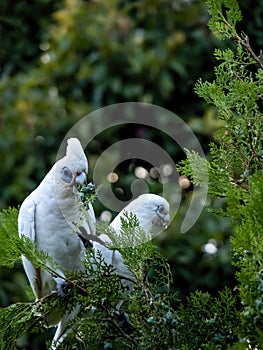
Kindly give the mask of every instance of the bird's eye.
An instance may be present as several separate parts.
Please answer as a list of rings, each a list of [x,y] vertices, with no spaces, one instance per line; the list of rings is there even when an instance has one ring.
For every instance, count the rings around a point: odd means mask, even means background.
[[[73,177],[72,173],[69,168],[65,167],[64,167],[61,172],[61,178],[64,182],[69,183],[71,183]]]
[[[162,206],[160,206],[159,205],[158,210],[160,214],[164,214],[165,210],[166,209]]]

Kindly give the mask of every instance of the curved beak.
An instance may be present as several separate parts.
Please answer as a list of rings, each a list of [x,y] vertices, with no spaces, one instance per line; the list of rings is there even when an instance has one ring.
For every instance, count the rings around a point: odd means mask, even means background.
[[[82,185],[86,184],[87,181],[87,177],[85,172],[82,172],[78,175],[77,175],[75,179],[77,187],[80,186],[84,186]]]
[[[168,226],[170,222],[170,217],[169,213],[168,213],[164,215],[162,219],[162,222],[165,229],[167,229]]]
[[[166,229],[168,226],[170,222],[171,221],[170,216],[168,211],[162,212],[164,213],[161,213],[157,211],[156,212],[159,219],[159,223]]]

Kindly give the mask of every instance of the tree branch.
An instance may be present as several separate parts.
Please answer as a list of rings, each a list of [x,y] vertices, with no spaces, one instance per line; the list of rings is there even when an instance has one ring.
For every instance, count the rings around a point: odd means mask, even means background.
[[[109,317],[105,318],[96,318],[96,320],[107,322],[111,322],[118,330],[124,338],[125,338],[133,344],[133,345],[138,346],[138,344],[135,339],[134,339],[122,330],[122,329],[117,322],[113,319]]]

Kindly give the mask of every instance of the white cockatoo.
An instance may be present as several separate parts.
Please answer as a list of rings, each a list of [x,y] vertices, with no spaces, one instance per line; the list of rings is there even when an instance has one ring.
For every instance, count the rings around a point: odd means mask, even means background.
[[[35,268],[31,262],[23,256],[22,258],[25,271],[37,300],[55,290],[58,290],[63,296],[63,288],[65,285],[65,279],[64,270],[73,271],[83,271],[84,267],[82,261],[85,255],[85,248],[83,244],[76,233],[74,235],[75,224],[80,224],[84,227],[87,234],[95,235],[95,217],[93,209],[90,203],[88,208],[84,208],[84,204],[80,200],[78,188],[87,183],[88,163],[80,142],[77,138],[70,138],[67,142],[67,148],[65,157],[57,161],[40,184],[23,202],[20,209],[18,220],[19,235],[28,237],[35,243],[37,248],[51,256],[60,268],[56,270],[57,275],[53,275],[48,271]],[[67,314],[63,315],[54,315],[54,319],[49,320],[50,325],[54,325],[58,323],[58,327],[54,337],[54,343],[58,340],[64,332],[68,320],[72,318],[78,311],[74,310],[71,316]]]
[[[170,222],[170,212],[169,203],[162,197],[158,195],[148,193],[141,195],[126,206],[115,218],[111,223],[110,226],[119,236],[121,233],[121,218],[124,218],[124,213],[136,215],[139,225],[151,239],[153,234],[159,231],[163,228],[166,228]],[[94,249],[101,251],[106,263],[111,265],[114,267],[117,274],[128,277],[121,280],[123,285],[129,289],[133,288],[134,282],[133,284],[134,277],[125,264],[122,256],[118,250],[114,249],[111,250],[97,242],[93,242]],[[106,245],[112,243],[108,235],[102,234],[97,238]]]
[[[115,218],[109,226],[116,231],[117,236],[121,234],[121,218],[124,218],[124,213],[136,215],[139,225],[151,239],[153,234],[159,231],[163,228],[166,228],[170,222],[170,212],[169,203],[161,196],[153,194],[143,194],[128,204]],[[85,229],[81,228],[79,235],[83,242],[87,241],[87,246],[102,254],[105,263],[114,267],[115,271],[120,277],[122,285],[128,290],[130,290],[134,287],[135,279],[133,275],[126,265],[120,252],[116,249],[109,249],[107,246],[111,247],[111,241],[108,235],[102,234],[97,237],[90,236],[88,240],[84,238],[87,237]]]
[[[114,229],[118,236],[121,234],[121,218],[124,218],[124,213],[129,214],[131,213],[136,216],[140,226],[150,238],[155,234],[162,229],[167,227],[170,222],[170,209],[169,204],[164,198],[160,196],[155,194],[147,193],[148,194],[143,194],[128,204],[114,219],[109,226]],[[99,237],[103,242],[108,243],[112,242],[106,234],[101,234]]]

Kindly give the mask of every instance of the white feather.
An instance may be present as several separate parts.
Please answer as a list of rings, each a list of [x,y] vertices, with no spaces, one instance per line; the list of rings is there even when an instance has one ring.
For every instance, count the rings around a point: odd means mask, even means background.
[[[127,205],[115,218],[110,225],[119,236],[121,233],[121,219],[125,213],[137,215],[136,216],[139,222],[140,227],[148,234],[150,239],[150,234],[155,232],[155,228],[159,230],[170,222],[169,209],[169,204],[163,197],[153,194],[145,194],[140,196]],[[116,273],[128,277],[127,281],[123,278],[122,282],[124,286],[130,289],[133,288],[134,284],[131,280],[135,278],[134,277],[125,264],[122,255],[116,250],[106,250],[107,248],[96,243],[94,247],[102,252],[106,263],[113,265],[116,270]],[[99,237],[106,245],[112,242],[107,234],[101,234]],[[158,214],[158,208],[163,207],[162,213]]]
[[[119,236],[121,233],[121,218],[125,218],[124,213],[128,214],[132,213],[137,217],[140,226],[148,235],[153,234],[160,231],[168,225],[170,221],[170,217],[169,213],[170,209],[169,204],[164,198],[158,195],[148,193],[141,195],[137,198],[128,204],[113,220],[110,225],[115,231]],[[107,243],[111,242],[110,238],[105,234],[103,234],[98,237],[104,242]],[[163,209],[163,213],[159,213],[158,210],[162,207]]]
[[[23,265],[31,286],[36,297],[38,299],[55,290],[60,288],[64,281],[64,270],[76,271],[80,271],[84,269],[82,262],[85,255],[85,249],[77,234],[73,233],[74,223],[80,223],[86,230],[88,234],[95,234],[95,216],[91,204],[88,210],[85,217],[83,217],[83,207],[76,189],[76,179],[78,175],[83,182],[88,170],[88,164],[84,152],[78,139],[69,139],[66,156],[55,163],[55,164],[40,184],[24,201],[21,206],[18,219],[19,234],[28,237],[35,242],[37,248],[48,253],[60,267],[56,271],[62,278],[53,276],[47,271],[37,271],[29,260],[23,257]],[[65,330],[68,319],[72,319],[72,315],[54,315],[53,319],[49,321],[51,325],[60,321],[57,331],[54,337],[54,341],[59,340]],[[65,166],[72,176],[72,182],[66,181],[64,176],[61,175]]]

